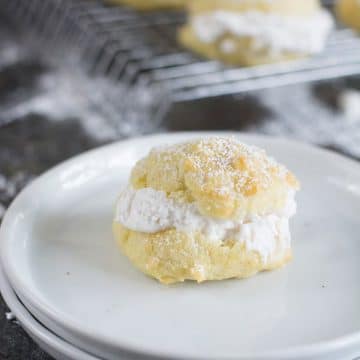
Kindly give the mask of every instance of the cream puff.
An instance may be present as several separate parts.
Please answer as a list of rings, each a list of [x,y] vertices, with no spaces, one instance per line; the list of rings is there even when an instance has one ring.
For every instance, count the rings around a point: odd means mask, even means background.
[[[244,144],[231,137],[213,137],[153,149],[148,156],[138,162],[133,169],[128,187],[121,193],[117,203],[113,225],[115,237],[122,251],[132,262],[140,270],[166,284],[190,280],[201,281],[249,277],[260,271],[279,268],[288,262],[292,256],[289,225],[289,220],[296,212],[295,194],[299,187],[299,182],[291,172],[271,158],[261,149]]]
[[[124,5],[133,7],[139,10],[152,10],[162,8],[177,8],[184,7],[187,0],[107,0],[110,2],[116,4]]]
[[[227,63],[247,66],[277,62],[305,57],[322,51],[325,45],[327,37],[333,26],[333,19],[329,12],[323,9],[318,0],[271,0],[190,0],[188,7],[189,13],[188,23],[179,31],[179,41],[186,47],[208,58],[218,59]]]
[[[337,16],[345,25],[349,26],[358,31],[360,31],[360,1],[358,0],[338,0],[336,4],[336,12]]]

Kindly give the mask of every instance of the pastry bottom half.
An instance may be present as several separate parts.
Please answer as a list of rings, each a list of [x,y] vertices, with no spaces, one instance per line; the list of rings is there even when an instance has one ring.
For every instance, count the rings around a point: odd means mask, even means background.
[[[211,43],[203,42],[197,37],[191,26],[184,26],[179,32],[178,36],[181,44],[187,48],[207,58],[219,60],[225,63],[233,65],[254,66],[264,64],[268,64],[294,60],[306,57],[308,55],[304,55],[295,53],[270,53],[267,49],[255,50],[253,46],[255,39],[248,37],[238,37],[231,34],[227,34],[220,38],[216,41]],[[230,43],[232,48],[231,51],[224,48]]]
[[[114,235],[122,251],[131,261],[141,271],[165,284],[169,284],[189,280],[200,282],[211,280],[218,280],[234,278],[247,278],[261,271],[272,270],[281,267],[290,261],[293,255],[290,248],[282,246],[283,242],[281,238],[277,239],[278,245],[273,253],[264,261],[258,251],[248,251],[243,243],[229,240],[225,242],[218,243],[207,240],[201,233],[188,234],[172,229],[152,234],[136,232],[125,228],[120,224],[114,221],[113,226]]]

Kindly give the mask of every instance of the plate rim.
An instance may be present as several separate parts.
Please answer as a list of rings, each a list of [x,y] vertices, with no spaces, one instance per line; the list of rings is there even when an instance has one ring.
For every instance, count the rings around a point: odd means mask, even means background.
[[[33,339],[40,348],[42,346],[38,343],[40,342],[50,347],[59,353],[77,360],[99,360],[99,358],[95,357],[91,354],[89,354],[64,340],[52,332],[40,323],[28,310],[20,301],[5,274],[1,265],[0,267],[0,291],[5,303],[18,321],[20,322],[20,325],[30,337],[34,336],[37,340]]]
[[[320,148],[316,146],[287,138],[238,132],[185,132],[163,133],[137,137],[116,142],[93,149],[73,157],[55,166],[41,175],[19,193],[6,212],[0,228],[0,258],[5,274],[16,291],[29,301],[33,306],[50,319],[61,326],[70,329],[89,342],[93,342],[125,352],[144,357],[154,357],[166,359],[189,359],[190,355],[170,354],[163,352],[151,352],[143,348],[135,348],[131,345],[118,341],[114,342],[106,337],[94,336],[89,329],[85,329],[65,314],[46,303],[36,292],[31,290],[26,294],[19,289],[30,289],[16,272],[16,268],[9,260],[8,252],[10,248],[5,240],[8,235],[8,231],[18,207],[35,185],[48,180],[62,169],[82,160],[90,158],[96,154],[117,148],[132,145],[137,142],[145,142],[149,139],[156,140],[163,140],[165,136],[169,141],[173,140],[180,141],[187,139],[214,136],[232,136],[241,137],[245,142],[258,141],[270,141],[300,147],[305,150],[317,152],[321,155],[339,159],[343,163],[350,165],[360,173],[360,164],[354,160],[327,149]],[[305,345],[295,346],[267,351],[248,354],[241,354],[235,359],[286,359],[324,355],[330,352],[348,348],[355,345],[360,345],[360,328],[358,331],[329,340]],[[192,359],[205,359],[198,356],[191,356]],[[230,360],[234,357],[225,357]]]

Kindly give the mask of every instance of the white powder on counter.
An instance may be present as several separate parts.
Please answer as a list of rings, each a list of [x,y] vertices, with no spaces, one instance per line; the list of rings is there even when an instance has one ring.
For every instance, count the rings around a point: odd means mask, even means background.
[[[12,321],[12,320],[16,319],[15,315],[11,312],[7,312],[6,311],[5,316],[8,321]]]
[[[343,113],[346,120],[352,123],[360,122],[360,91],[354,90],[344,90],[346,91],[342,92],[339,98],[339,105]]]

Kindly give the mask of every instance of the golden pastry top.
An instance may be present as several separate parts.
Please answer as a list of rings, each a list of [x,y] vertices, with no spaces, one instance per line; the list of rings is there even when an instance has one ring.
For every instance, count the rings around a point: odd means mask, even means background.
[[[289,193],[296,191],[300,186],[294,175],[283,166],[268,157],[263,150],[243,144],[231,137],[213,137],[170,146],[153,149],[147,157],[139,161],[135,166],[131,175],[131,184],[136,189],[147,187],[166,192],[169,197],[186,202],[195,202],[200,212],[204,215],[225,219],[236,218],[244,218],[255,215],[263,215],[275,212],[285,207],[289,197]]]
[[[257,11],[267,13],[276,13],[281,15],[304,16],[310,15],[317,11],[321,8],[319,0],[188,0],[188,6],[190,13],[194,14],[202,12],[208,12],[218,10],[234,11],[238,12],[253,11]]]

